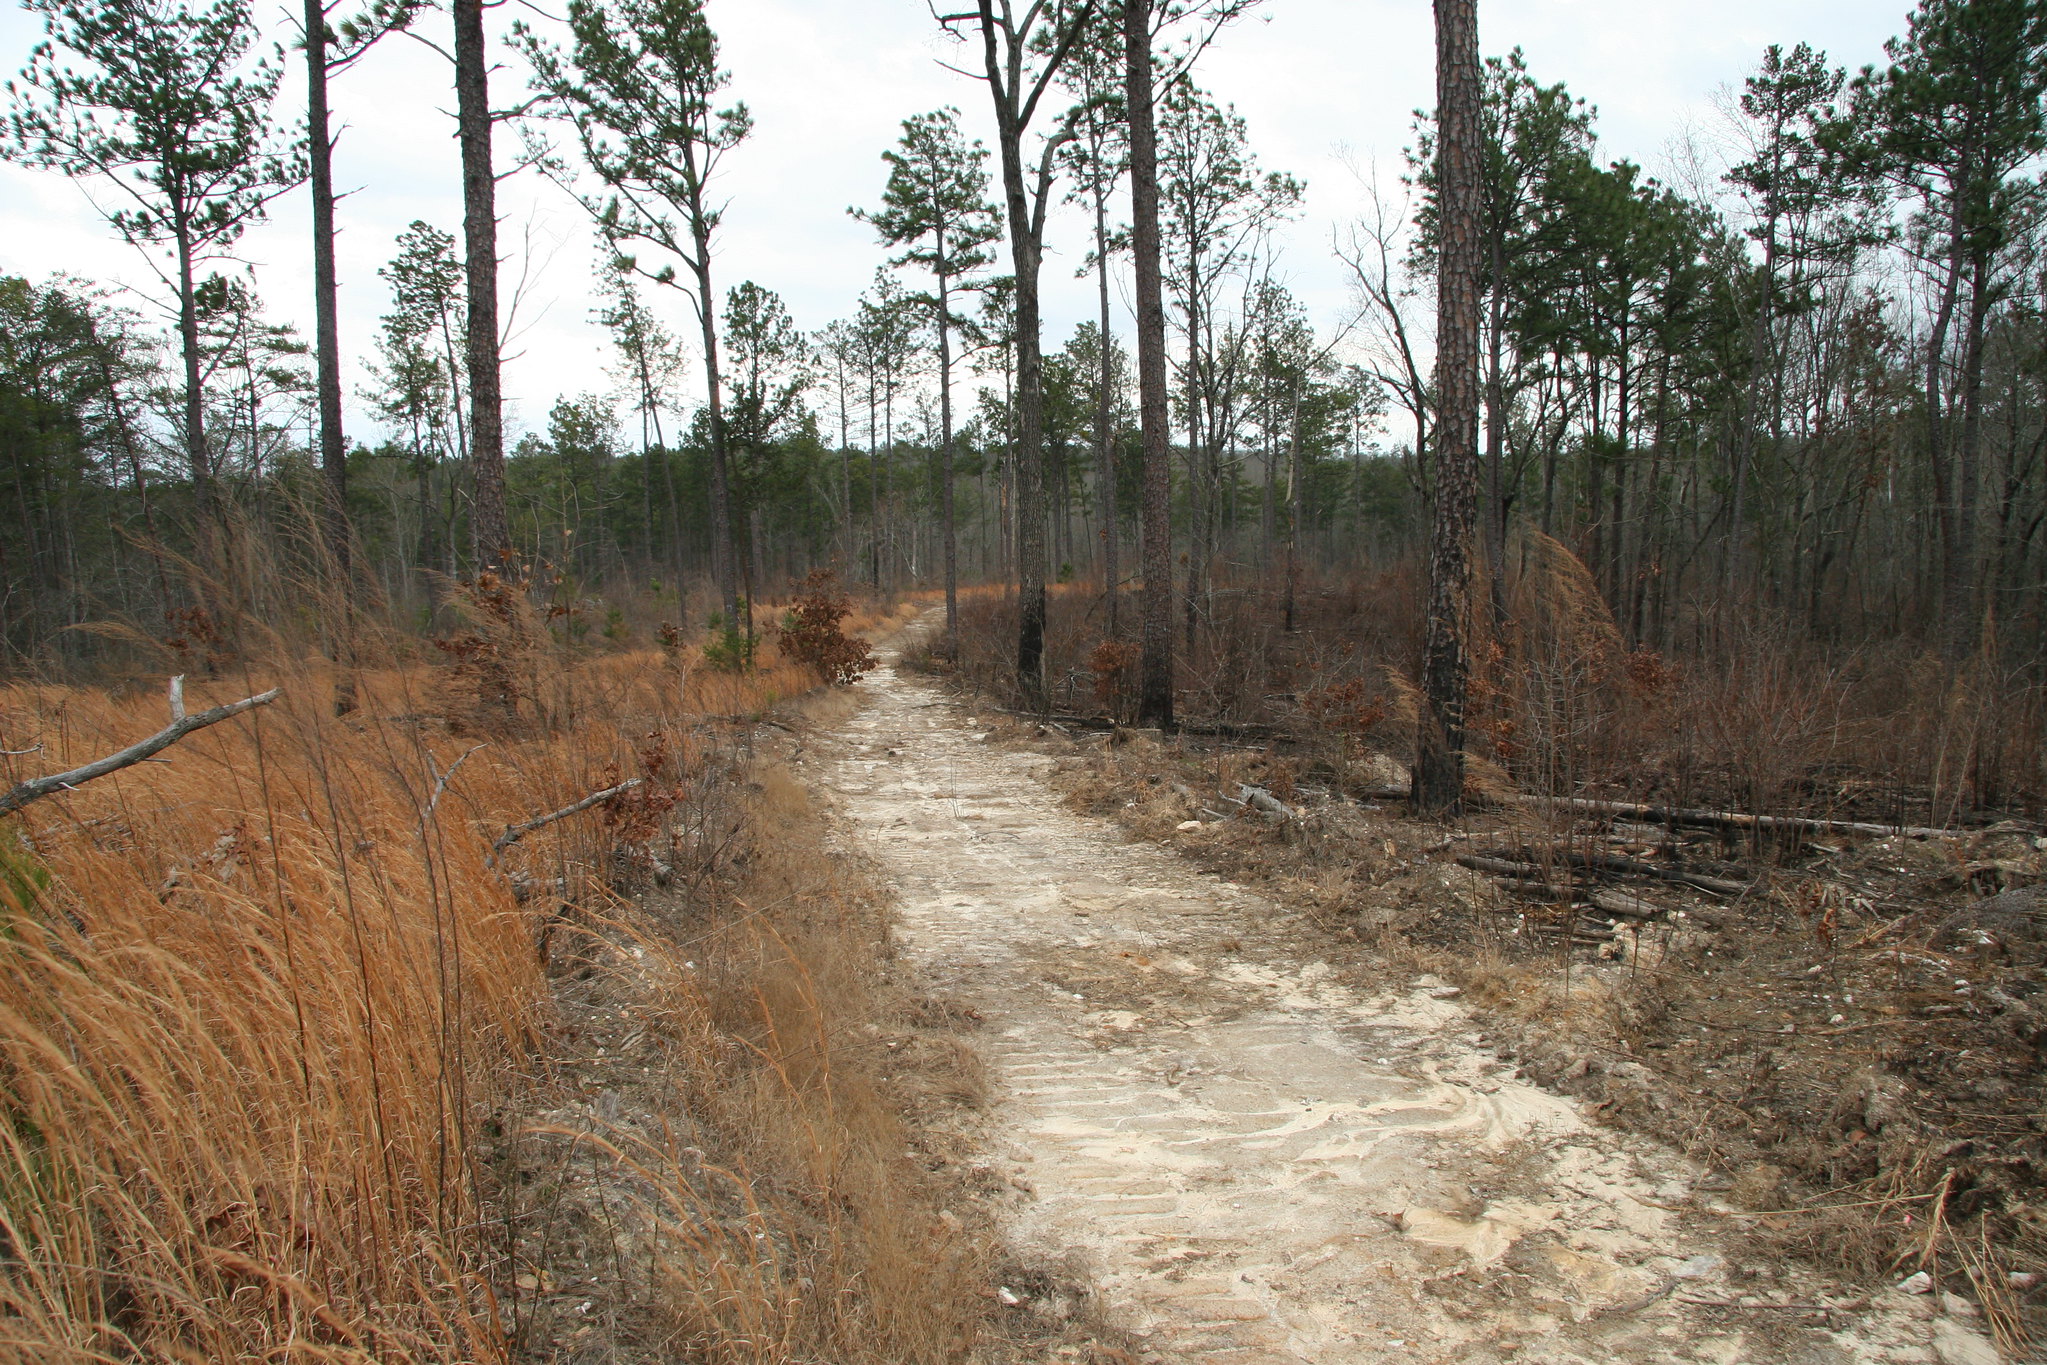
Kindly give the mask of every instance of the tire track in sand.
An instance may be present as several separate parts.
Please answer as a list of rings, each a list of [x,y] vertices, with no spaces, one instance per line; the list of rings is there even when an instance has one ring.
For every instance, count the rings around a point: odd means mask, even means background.
[[[1521,1082],[1483,1047],[1452,991],[1425,979],[1402,991],[1370,992],[1346,984],[1331,965],[1291,948],[1287,909],[1065,807],[1040,778],[1048,759],[991,745],[935,683],[898,673],[888,653],[862,688],[867,701],[827,745],[825,783],[896,889],[901,950],[931,987],[976,1007],[987,1021],[979,1040],[995,1086],[984,1142],[1013,1191],[1009,1233],[1024,1255],[1065,1264],[1096,1289],[1111,1320],[1144,1342],[1149,1360],[1230,1365],[1367,1362],[1926,1362],[1953,1358],[1957,1324],[1924,1320],[1926,1305],[1883,1294],[1877,1307],[1834,1315],[1832,1331],[1771,1309],[1723,1310],[1684,1303],[1685,1298],[1812,1303],[1830,1287],[1786,1270],[1751,1277],[1664,1207],[1689,1198],[1695,1173],[1668,1150],[1588,1124],[1573,1102]]]

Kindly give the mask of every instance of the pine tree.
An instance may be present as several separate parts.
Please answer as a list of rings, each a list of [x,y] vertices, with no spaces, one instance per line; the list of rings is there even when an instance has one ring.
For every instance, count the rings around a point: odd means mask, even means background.
[[[466,294],[466,367],[469,384],[469,436],[472,483],[472,539],[477,570],[504,570],[510,568],[511,532],[506,492],[498,281],[496,186],[492,142],[495,119],[490,107],[483,0],[451,0],[462,191]]]
[[[940,489],[948,650],[955,647],[958,633],[957,556],[954,486],[955,453],[952,396],[953,334],[969,322],[954,311],[954,293],[974,288],[974,276],[993,262],[987,247],[1001,237],[1000,212],[987,199],[986,150],[979,141],[968,143],[959,130],[957,109],[948,108],[905,120],[898,149],[882,153],[890,168],[880,210],[852,212],[875,227],[885,246],[906,248],[892,263],[917,266],[933,276],[934,291],[915,300],[928,310],[938,352],[941,456]]]
[[[534,88],[571,124],[585,165],[603,186],[600,193],[578,197],[615,244],[642,243],[675,259],[649,268],[620,253],[650,280],[683,288],[697,316],[703,348],[712,464],[710,535],[713,567],[728,622],[739,620],[738,574],[731,509],[731,478],[712,266],[712,243],[724,211],[713,203],[709,185],[724,157],[749,134],[752,119],[744,103],[717,107],[730,75],[720,67],[717,39],[698,0],[571,0],[568,18],[574,45],[567,55],[522,26],[516,34],[532,65]],[[690,274],[687,283],[678,279],[676,263]]]
[[[13,86],[5,152],[11,159],[106,183],[118,205],[102,211],[120,237],[144,251],[153,271],[175,294],[183,366],[182,433],[203,554],[210,559],[216,520],[214,462],[207,438],[198,298],[201,265],[227,251],[277,196],[300,182],[305,171],[300,147],[281,145],[273,129],[271,108],[283,70],[273,59],[245,62],[257,35],[247,0],[213,0],[201,9],[179,0],[104,0],[88,5],[56,0],[30,0],[29,8],[44,18],[46,38],[32,51],[19,87]],[[168,269],[156,263],[156,248],[169,248]],[[78,68],[61,63],[60,51],[82,60]]]
[[[1174,699],[1171,623],[1172,551],[1170,480],[1170,444],[1157,133],[1155,116],[1152,0],[1123,0],[1126,116],[1129,142],[1142,464],[1141,558],[1143,575],[1138,720],[1143,725],[1166,727],[1173,723]]]
[[[1413,775],[1413,802],[1419,812],[1450,815],[1461,808],[1465,767],[1465,709],[1470,680],[1466,637],[1471,615],[1471,540],[1477,496],[1478,432],[1479,277],[1481,268],[1482,144],[1476,0],[1435,0],[1437,47],[1437,180],[1440,206],[1434,503],[1423,670],[1424,703],[1418,725],[1418,753]]]
[[[1025,139],[1064,62],[1087,33],[1094,0],[1068,4],[1033,4],[1017,16],[1006,2],[979,0],[977,10],[938,16],[943,26],[972,25],[982,38],[983,68],[995,115],[1014,288],[1018,428],[1015,465],[1018,608],[1017,684],[1026,708],[1043,711],[1049,704],[1044,668],[1046,612],[1045,497],[1043,478],[1043,369],[1040,315],[1040,282],[1045,226],[1058,147],[1073,136],[1071,114],[1042,148],[1035,168],[1026,165]]]
[[[1866,68],[1854,83],[1854,104],[1862,135],[1857,148],[1864,166],[1916,202],[1915,251],[1937,264],[1940,280],[1934,323],[1924,351],[1923,392],[1926,450],[1936,492],[1942,543],[1942,638],[1951,659],[1965,654],[1975,643],[1980,616],[1976,599],[1983,359],[1988,318],[2007,283],[1998,276],[1999,258],[2029,203],[2037,203],[2047,188],[2019,172],[2047,149],[2047,8],[2031,0],[1922,0],[1906,34],[1887,43],[1888,68]],[[1948,352],[1960,309],[1959,366]],[[1945,384],[1951,367],[1959,369],[1956,395]]]
[[[378,0],[370,11],[342,22],[338,30],[330,23],[335,7],[324,0],[304,0],[302,39],[308,78],[307,151],[312,210],[316,357],[320,462],[325,483],[322,516],[327,552],[344,596],[350,592],[352,573],[352,535],[348,517],[348,471],[343,420],[337,277],[335,258],[335,201],[332,162],[336,134],[330,129],[330,80],[353,64],[383,35],[410,22],[416,0]]]

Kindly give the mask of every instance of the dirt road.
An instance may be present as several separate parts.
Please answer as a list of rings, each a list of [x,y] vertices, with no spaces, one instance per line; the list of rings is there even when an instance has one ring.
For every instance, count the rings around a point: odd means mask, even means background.
[[[1094,1287],[1108,1316],[1161,1362],[1285,1362],[1943,1362],[1991,1365],[1997,1356],[1964,1316],[1943,1316],[1936,1301],[1887,1291],[1870,1300],[1781,1266],[1750,1264],[1677,1212],[1699,1175],[1673,1153],[1589,1123],[1573,1102],[1525,1084],[1485,1048],[1453,990],[1427,979],[1369,990],[1309,951],[1286,907],[1200,872],[1175,854],[1066,809],[1041,779],[1046,758],[988,743],[971,714],[930,683],[883,666],[862,687],[867,703],[838,731],[825,782],[896,886],[903,950],[931,987],[977,1008],[995,1093],[985,1138],[990,1161],[1010,1185],[1012,1239],[1031,1257],[1065,1265]],[[1828,1314],[1797,1305],[1847,1304]]]

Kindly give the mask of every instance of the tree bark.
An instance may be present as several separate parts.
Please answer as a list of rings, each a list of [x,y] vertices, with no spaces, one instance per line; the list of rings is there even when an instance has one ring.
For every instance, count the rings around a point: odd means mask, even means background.
[[[1928,342],[1924,371],[1925,415],[1929,462],[1933,478],[1942,557],[1941,584],[1943,605],[1950,600],[1953,569],[1960,537],[1958,496],[1947,448],[1947,426],[1942,408],[1941,375],[1946,347],[1960,288],[1963,260],[1961,203],[1958,195],[1950,212],[1949,253],[1940,302]],[[1941,646],[1950,661],[1957,660],[1964,647],[1954,621],[1943,619],[1940,629]]]
[[[1490,256],[1485,441],[1485,515],[1484,540],[1492,621],[1495,632],[1503,630],[1507,620],[1505,557],[1508,494],[1504,476],[1506,409],[1503,359],[1505,318],[1504,227],[1495,214],[1488,231]]]
[[[1129,135],[1142,465],[1141,551],[1142,569],[1139,724],[1169,727],[1173,721],[1173,649],[1171,626],[1170,448],[1166,366],[1166,325],[1162,278],[1156,131],[1150,39],[1151,0],[1123,0],[1126,95]]]
[[[335,581],[346,599],[352,597],[351,540],[347,504],[347,468],[342,409],[332,152],[328,99],[328,40],[323,0],[305,0],[304,12],[308,79],[308,150],[312,204],[317,400],[323,489],[322,530]]]
[[[312,207],[318,422],[322,477],[321,526],[331,574],[343,607],[340,620],[328,623],[336,633],[336,661],[340,666],[332,701],[337,716],[356,709],[350,610],[354,597],[351,530],[348,508],[348,474],[342,414],[332,152],[328,99],[328,41],[323,0],[305,0],[305,33],[308,79],[308,150]]]
[[[1107,187],[1098,184],[1094,198],[1100,340],[1098,387],[1096,410],[1096,438],[1102,493],[1103,568],[1106,594],[1106,635],[1111,641],[1119,637],[1120,573],[1118,534],[1118,482],[1112,425],[1112,392],[1113,372],[1110,333],[1111,322],[1106,211]]]
[[[955,457],[951,395],[951,373],[949,277],[941,271],[937,277],[939,303],[937,332],[940,366],[941,466],[941,504],[946,625],[946,651],[949,658],[958,658],[957,541],[954,479]],[[946,251],[942,218],[937,249],[941,259]]]
[[[473,481],[472,536],[477,571],[507,569],[512,550],[506,502],[499,339],[497,227],[491,140],[493,124],[489,101],[482,0],[453,0],[458,132],[462,171],[467,309],[466,364],[470,388],[470,447]]]
[[[1980,641],[1980,620],[1976,596],[1978,572],[1981,400],[1991,264],[1986,254],[1979,254],[1971,261],[1971,298],[1963,337],[1962,409],[1953,476],[1954,532],[1947,546],[1943,575],[1943,607],[1945,651],[1949,659],[1963,659]]]
[[[980,0],[987,76],[995,96],[1000,156],[1015,293],[1014,298],[1017,439],[1014,476],[1018,607],[1017,684],[1025,709],[1042,711],[1047,704],[1043,659],[1046,613],[1043,460],[1043,404],[1039,285],[1041,253],[1025,183],[1022,144],[1024,131],[1018,99],[1024,53],[1012,33],[1005,64],[992,0]]]
[[[1423,670],[1424,705],[1418,723],[1418,753],[1413,775],[1414,806],[1422,813],[1452,814],[1461,809],[1469,664],[1464,636],[1470,615],[1472,536],[1477,498],[1480,214],[1479,66],[1475,0],[1434,0],[1437,41],[1438,173],[1441,201],[1435,499]]]
[[[717,339],[711,278],[708,228],[699,190],[692,195],[691,214],[696,253],[692,263],[697,282],[698,306],[708,396],[707,409],[711,434],[711,466],[710,499],[712,567],[728,628],[741,629],[736,552],[732,529],[728,441],[724,417],[721,368]]]
[[[193,491],[195,534],[200,554],[202,572],[215,573],[219,566],[213,562],[216,529],[213,473],[206,434],[194,263],[189,231],[180,230],[177,243],[179,303],[179,332],[184,383],[183,404],[184,441]]]

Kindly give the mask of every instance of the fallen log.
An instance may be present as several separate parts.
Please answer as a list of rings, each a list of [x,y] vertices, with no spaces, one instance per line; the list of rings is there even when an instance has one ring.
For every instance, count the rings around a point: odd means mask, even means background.
[[[1558,903],[1571,899],[1569,890],[1548,881],[1546,872],[1535,865],[1479,855],[1458,855],[1455,860],[1458,864],[1506,881],[1514,894],[1548,903]]]
[[[1534,864],[1475,854],[1461,854],[1454,859],[1459,865],[1494,876],[1516,880],[1533,881],[1547,881],[1547,873],[1540,867]]]
[[[1647,878],[1684,884],[1721,895],[1738,896],[1746,893],[1750,888],[1748,884],[1679,869],[1662,867],[1632,858],[1571,850],[1560,853],[1560,858],[1571,866],[1621,875]]]
[[[1606,891],[1593,891],[1586,898],[1592,906],[1603,913],[1623,918],[1640,921],[1658,918],[1664,914],[1663,908],[1643,901],[1638,897]]]
[[[1567,903],[1573,898],[1574,893],[1566,888],[1551,883],[1516,880],[1504,881],[1502,888],[1511,895],[1536,903],[1552,906]]]
[[[1277,799],[1267,790],[1246,784],[1238,784],[1243,800],[1269,818],[1282,820],[1294,817],[1297,813],[1293,808]]]
[[[1768,833],[1791,833],[1809,835],[1844,834],[1921,839],[1963,836],[1971,830],[1804,817],[1759,815],[1738,812],[1665,807],[1651,804],[1577,797],[1554,797],[1516,793],[1483,797],[1481,801],[1553,808],[1583,814],[1634,820],[1658,825]],[[1355,793],[1359,800],[1392,801],[1410,799],[1408,787],[1386,785],[1364,789]]]
[[[1827,834],[1850,833],[1884,837],[1898,836],[1919,839],[1965,835],[1965,830],[1787,816],[1754,815],[1739,812],[1673,808],[1640,803],[1600,800],[1581,797],[1554,798],[1515,794],[1506,798],[1515,804],[1551,806],[1578,813],[1623,818],[1664,825],[1724,829],[1768,833]]]
[[[1550,938],[1568,938],[1572,943],[1601,944],[1615,942],[1618,934],[1608,926],[1588,927],[1581,924],[1572,926],[1539,924],[1528,924],[1521,927],[1528,936]]]
[[[193,733],[275,700],[281,693],[277,688],[238,701],[187,715],[183,699],[183,674],[171,679],[169,689],[171,724],[138,743],[69,771],[26,780],[0,796],[0,817],[9,814],[35,801],[75,787],[149,759],[166,748]]]

